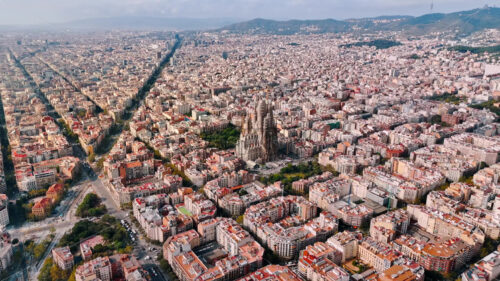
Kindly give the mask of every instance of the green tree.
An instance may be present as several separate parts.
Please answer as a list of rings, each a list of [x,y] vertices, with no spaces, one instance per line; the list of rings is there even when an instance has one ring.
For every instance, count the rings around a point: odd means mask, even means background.
[[[243,225],[244,217],[244,215],[241,215],[237,217],[236,222],[241,225]]]
[[[240,133],[234,125],[230,125],[223,130],[218,132],[204,133],[200,135],[201,138],[209,142],[210,146],[215,147],[219,149],[227,149],[234,148],[239,138]]]
[[[69,278],[68,277],[68,281],[76,281],[76,269],[77,267],[75,266],[72,271]]]
[[[66,271],[61,269],[60,267],[55,264],[53,264],[50,269],[50,276],[52,281],[64,281],[68,280],[69,276],[71,275],[71,271],[70,270]]]
[[[86,110],[79,110],[77,113],[78,117],[80,118],[84,118],[86,114]]]
[[[159,261],[161,270],[167,274],[169,278],[168,279],[176,281],[179,280],[173,271],[173,270],[169,264],[165,259],[161,258]]]
[[[161,154],[160,154],[159,150],[156,150],[155,148],[154,153],[154,158],[158,160],[161,160],[162,158]]]
[[[366,220],[368,221],[363,222],[361,226],[360,225],[360,230],[364,233],[366,234],[369,233],[370,225],[370,220]]]
[[[439,124],[443,121],[441,121],[441,116],[439,115],[434,115],[430,118],[430,122],[428,123],[435,124]]]
[[[76,213],[76,215],[80,217],[97,216],[103,215],[107,211],[105,205],[101,204],[101,199],[94,193],[90,193],[85,196],[85,197],[82,202],[78,207]]]
[[[50,243],[50,241],[49,240],[45,240],[38,244],[33,248],[33,254],[36,260],[40,259],[45,252],[47,248]]]
[[[106,158],[107,157],[103,156],[101,157],[100,157],[96,165],[96,167],[100,170],[104,169],[103,168],[104,160],[105,162]]]
[[[44,196],[47,190],[48,189],[43,188],[42,189],[38,189],[29,191],[28,193],[28,197],[30,198],[34,198],[42,196]]]
[[[125,229],[115,217],[109,215],[105,215],[97,222],[86,220],[82,220],[76,223],[71,230],[64,235],[60,240],[58,246],[71,246],[72,250],[76,250],[79,243],[83,240],[97,234],[102,235],[106,242],[109,249],[118,251],[126,247],[131,243]]]
[[[38,278],[39,281],[52,281],[51,275],[50,271],[53,264],[53,259],[50,257],[46,259],[40,271]]]

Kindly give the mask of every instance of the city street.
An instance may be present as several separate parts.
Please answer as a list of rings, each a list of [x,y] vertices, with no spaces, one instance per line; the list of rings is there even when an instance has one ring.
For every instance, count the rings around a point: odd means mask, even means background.
[[[155,264],[143,264],[144,267],[149,273],[152,278],[151,280],[154,281],[170,281],[167,276],[164,276],[159,267]]]
[[[344,1],[258,0],[208,1],[165,0],[145,1],[50,1],[0,1],[0,229],[0,281],[126,280],[168,281],[191,280],[276,280],[297,281],[312,280],[457,281],[500,280],[500,9],[494,0],[398,1]]]

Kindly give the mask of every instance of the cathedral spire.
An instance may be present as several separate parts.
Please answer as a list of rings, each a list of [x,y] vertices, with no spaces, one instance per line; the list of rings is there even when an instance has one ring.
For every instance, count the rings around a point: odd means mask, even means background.
[[[250,118],[251,113],[248,114],[243,125],[243,132],[236,146],[236,154],[244,160],[247,161],[255,161],[259,160],[263,162],[272,161],[276,159],[278,146],[277,129],[275,125],[273,113],[273,107],[271,103],[267,103],[266,99],[262,99],[258,98],[256,102],[256,106],[253,114],[254,118]]]

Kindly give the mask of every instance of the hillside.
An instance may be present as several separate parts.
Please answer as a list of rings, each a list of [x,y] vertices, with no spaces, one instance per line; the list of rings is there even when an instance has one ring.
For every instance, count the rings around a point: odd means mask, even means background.
[[[357,19],[352,19],[341,21],[332,19],[316,20],[297,20],[279,21],[263,19],[256,19],[249,21],[234,24],[218,29],[220,31],[244,34],[275,34],[279,35],[302,34],[314,34],[348,32],[402,31],[403,30],[409,34],[426,34],[434,32],[455,31],[460,34],[467,34],[489,28],[500,28],[500,8],[491,8],[487,8],[444,14],[437,13],[424,15],[419,17],[401,16],[390,16],[373,18]]]
[[[329,33],[346,32],[351,28],[351,24],[347,22],[330,19],[320,20],[299,20],[279,21],[263,19],[255,19],[250,21],[233,24],[222,28],[219,30],[226,30],[233,33],[265,34],[289,35],[294,34]]]

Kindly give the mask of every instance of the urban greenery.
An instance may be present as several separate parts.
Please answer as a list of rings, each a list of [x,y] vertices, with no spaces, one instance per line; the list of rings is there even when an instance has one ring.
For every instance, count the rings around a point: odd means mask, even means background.
[[[437,124],[443,127],[449,127],[450,125],[444,122],[442,122],[442,119],[440,115],[434,115],[430,118],[429,123],[432,124]]]
[[[40,189],[37,189],[29,191],[27,195],[27,198],[30,199],[38,197],[43,196],[45,195],[48,189],[44,188]]]
[[[132,202],[126,202],[128,203],[123,203],[120,205],[120,209],[125,210],[132,210]]]
[[[397,41],[381,39],[377,39],[377,40],[368,41],[364,41],[353,43],[341,45],[340,47],[347,47],[345,48],[358,47],[367,46],[371,47],[373,46],[377,48],[375,49],[385,49],[393,47],[402,45],[401,43]]]
[[[485,257],[489,254],[493,252],[497,249],[500,244],[500,238],[496,240],[494,240],[488,237],[486,237],[484,242],[479,253],[479,259],[481,259]]]
[[[82,202],[78,207],[76,211],[76,215],[80,217],[91,217],[100,216],[106,213],[107,211],[106,207],[103,203],[102,205],[102,200],[94,193],[90,193],[85,196],[85,197]]]
[[[69,141],[75,143],[79,143],[79,140],[78,135],[73,132],[73,131],[64,120],[65,119],[61,118],[57,120],[57,122],[62,129],[63,133],[63,134],[68,140]]]
[[[429,100],[438,101],[449,103],[457,105],[462,102],[466,100],[465,99],[464,97],[460,97],[455,93],[444,93],[446,94],[433,96],[428,98]]]
[[[471,175],[467,175],[467,174],[464,175],[459,178],[459,182],[465,183],[469,185],[474,185],[473,180],[473,174],[474,174],[472,171]]]
[[[453,271],[449,273],[444,273],[436,271],[430,271],[426,270],[425,273],[425,281],[434,281],[438,280],[443,281],[455,281],[459,277],[459,273]]]
[[[76,250],[80,242],[95,235],[102,235],[107,242],[108,248],[118,251],[123,251],[130,243],[126,230],[115,217],[109,215],[105,215],[97,222],[86,220],[82,220],[76,223],[71,230],[64,235],[57,246],[69,246],[74,251]]]
[[[78,266],[77,264],[76,266],[74,266],[72,271],[69,277],[68,281],[76,281],[76,270]]]
[[[97,162],[96,167],[100,170],[102,170],[104,165],[104,161],[106,160],[106,156],[104,155],[105,156],[101,156]]]
[[[38,221],[44,219],[43,217],[37,217],[32,214],[32,207],[34,206],[35,202],[30,199],[44,195],[46,193],[39,192],[41,193],[35,192],[34,193],[30,193],[26,196],[22,196],[18,199],[17,199],[15,203],[9,203],[8,207],[9,217],[11,218],[11,222],[15,225],[21,224],[27,220],[32,221]],[[62,199],[65,195],[65,193],[53,203],[47,213],[49,216],[53,211],[60,203]],[[41,189],[46,191],[48,189]]]
[[[157,258],[157,261],[158,259],[160,265],[160,269],[166,274],[167,274],[168,278],[167,278],[168,280],[177,281],[179,280],[169,263],[164,259],[163,258],[161,254],[159,254]]]
[[[356,273],[361,273],[365,271],[366,269],[366,265],[365,265],[357,260],[354,260],[352,263],[352,265],[358,268],[358,269]]]
[[[0,96],[0,140],[2,156],[4,165],[4,172],[7,189],[7,195],[11,196],[12,195],[17,192],[17,188],[16,179],[14,173],[14,166],[12,160],[11,151],[11,147],[9,143],[7,132],[5,125],[5,116],[3,108],[2,98]]]
[[[189,187],[193,186],[193,184],[183,171],[179,170],[174,164],[168,163],[170,164],[165,164],[165,168],[170,169],[172,170],[172,174],[175,175],[182,177],[183,181],[183,186]]]
[[[244,215],[241,215],[236,218],[236,222],[241,225],[243,225],[244,219]]]
[[[296,192],[292,190],[292,183],[297,180],[304,179],[323,173],[324,169],[315,161],[310,161],[306,163],[301,163],[297,165],[289,164],[285,167],[281,169],[279,173],[269,175],[268,177],[261,177],[260,181],[266,185],[276,183],[274,182],[280,181],[284,186],[285,191],[290,194],[296,194]]]
[[[68,280],[72,272],[73,271],[69,270],[66,271],[59,268],[56,263],[54,263],[53,259],[54,258],[50,257],[45,260],[45,261],[40,271],[38,278],[39,281],[63,281]]]
[[[495,101],[491,100],[492,101],[484,102],[479,104],[469,105],[469,107],[477,109],[487,109],[494,113],[499,117],[500,117],[500,108],[496,106],[495,105]]]
[[[109,132],[104,138],[101,142],[99,146],[95,148],[95,154],[99,155],[103,155],[113,147],[117,139],[116,136],[120,134],[122,132],[124,125],[124,121],[120,120],[122,119],[117,119],[112,125],[109,130]],[[91,161],[94,162],[95,160]]]
[[[215,147],[219,149],[227,149],[234,148],[240,136],[240,131],[233,125],[229,123],[229,126],[223,130],[218,132],[207,133],[203,133],[199,136],[203,139],[209,142],[210,146]]]
[[[24,246],[26,252],[30,255],[37,261],[41,259],[43,255],[46,251],[51,242],[54,237],[53,235],[49,235],[46,239],[39,243],[35,243],[33,240],[29,240],[25,241]]]
[[[154,240],[149,238],[144,230],[141,226],[140,224],[133,214],[133,213],[131,210],[129,213],[130,220],[139,231],[143,237],[146,242],[152,244],[159,246],[163,245],[158,240]]]
[[[470,52],[474,54],[481,54],[487,52],[491,54],[492,53],[500,53],[500,45],[494,45],[496,46],[480,47],[460,46],[456,46],[448,48],[451,50],[457,51],[463,53]]]

